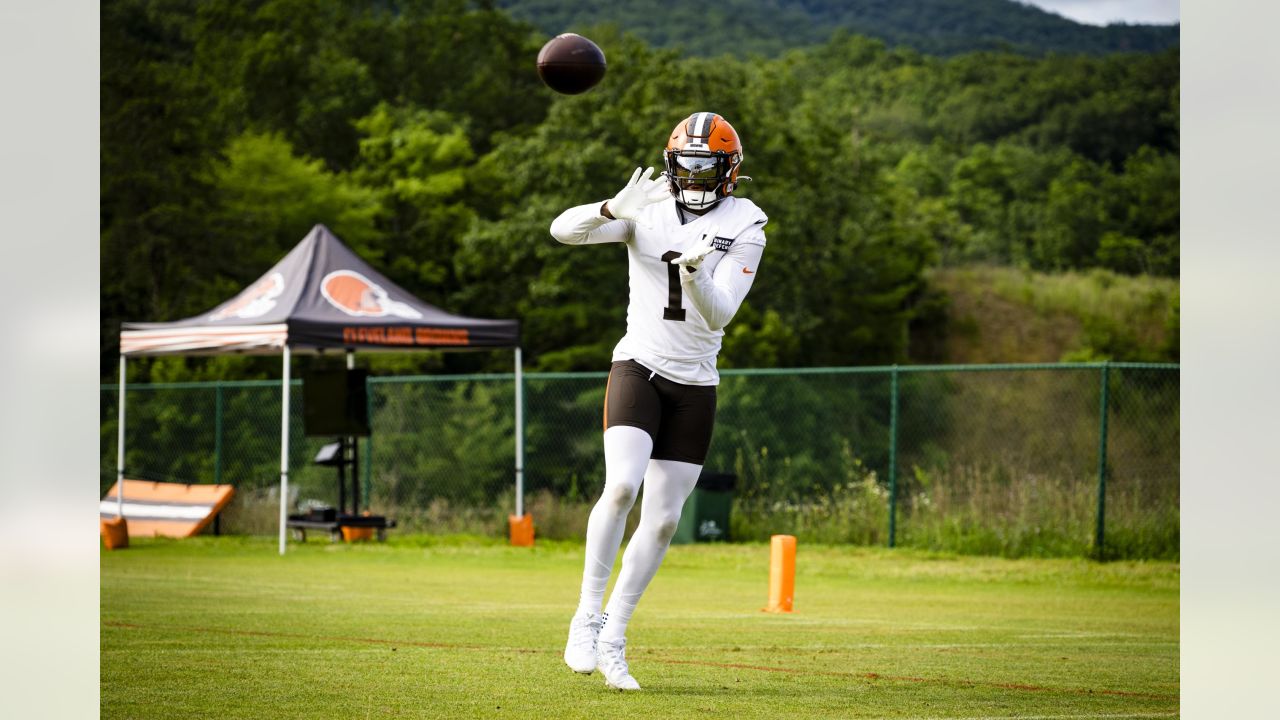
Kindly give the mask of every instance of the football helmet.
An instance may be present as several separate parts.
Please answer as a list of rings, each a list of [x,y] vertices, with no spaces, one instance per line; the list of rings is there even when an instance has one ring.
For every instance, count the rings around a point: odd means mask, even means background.
[[[671,134],[664,153],[665,172],[671,193],[685,207],[695,210],[708,209],[732,193],[739,181],[738,170],[743,158],[741,142],[734,128],[720,115],[709,112],[696,112],[677,124]]]

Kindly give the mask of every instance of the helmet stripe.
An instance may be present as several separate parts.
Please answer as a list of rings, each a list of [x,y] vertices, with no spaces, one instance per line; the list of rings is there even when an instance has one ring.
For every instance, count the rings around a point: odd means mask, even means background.
[[[704,115],[700,113],[695,113],[689,116],[689,123],[686,124],[685,131],[689,137],[698,137],[698,121]]]
[[[703,138],[708,138],[710,131],[710,125],[713,114],[708,112],[696,113],[689,123],[694,127],[689,134],[696,137]]]

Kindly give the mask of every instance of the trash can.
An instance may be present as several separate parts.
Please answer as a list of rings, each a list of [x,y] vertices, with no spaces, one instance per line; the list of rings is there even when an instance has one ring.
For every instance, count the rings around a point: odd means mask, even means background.
[[[672,539],[673,544],[698,542],[721,541],[729,539],[729,521],[736,480],[736,474],[709,472],[704,469],[683,508],[676,532]]]

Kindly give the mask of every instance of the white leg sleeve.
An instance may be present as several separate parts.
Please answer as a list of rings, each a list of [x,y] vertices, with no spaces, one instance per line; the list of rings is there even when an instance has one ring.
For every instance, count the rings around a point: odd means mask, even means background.
[[[600,613],[604,594],[623,535],[627,516],[635,502],[652,450],[653,442],[648,433],[638,428],[629,426],[614,426],[604,431],[604,444],[606,467],[605,488],[589,516],[586,538],[585,564],[578,612]]]
[[[683,505],[695,486],[701,469],[700,465],[668,460],[650,460],[646,474],[640,521],[624,554],[620,576],[608,603],[607,617],[599,639],[614,641],[623,637],[630,618],[640,598],[662,562],[677,527]]]

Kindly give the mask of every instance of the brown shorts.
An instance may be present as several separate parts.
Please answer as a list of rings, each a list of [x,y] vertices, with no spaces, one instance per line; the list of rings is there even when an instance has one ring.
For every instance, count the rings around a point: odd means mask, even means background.
[[[651,459],[672,460],[702,465],[707,454],[713,432],[716,406],[716,387],[684,385],[659,376],[634,360],[613,362],[609,375],[604,408],[604,429],[619,425],[632,426],[645,430],[654,441]]]

